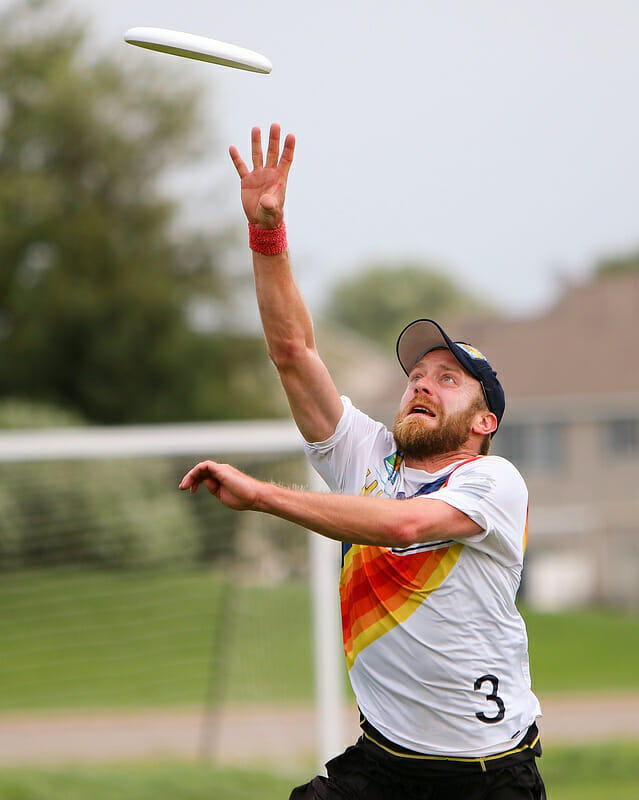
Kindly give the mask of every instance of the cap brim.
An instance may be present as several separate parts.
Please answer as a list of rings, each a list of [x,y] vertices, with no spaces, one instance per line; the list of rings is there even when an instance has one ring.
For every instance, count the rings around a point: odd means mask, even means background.
[[[411,322],[400,334],[397,341],[397,358],[407,375],[424,356],[433,349],[442,348],[451,350],[451,341],[437,323],[428,319],[422,319]]]

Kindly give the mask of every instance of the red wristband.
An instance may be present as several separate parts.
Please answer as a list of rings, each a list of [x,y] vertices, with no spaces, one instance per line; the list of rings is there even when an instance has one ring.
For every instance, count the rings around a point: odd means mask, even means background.
[[[285,223],[283,221],[277,228],[269,229],[261,228],[249,223],[249,246],[252,251],[265,255],[275,255],[286,251],[288,247],[286,229]]]

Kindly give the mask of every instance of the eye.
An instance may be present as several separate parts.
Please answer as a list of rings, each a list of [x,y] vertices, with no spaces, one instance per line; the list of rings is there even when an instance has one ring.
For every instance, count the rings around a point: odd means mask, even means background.
[[[450,374],[443,374],[441,378],[442,382],[445,383],[454,384],[456,383],[456,379],[454,375]]]

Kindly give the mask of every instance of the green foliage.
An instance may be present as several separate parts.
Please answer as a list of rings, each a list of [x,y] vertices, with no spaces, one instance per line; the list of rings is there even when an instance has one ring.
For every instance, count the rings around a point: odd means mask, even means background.
[[[35,401],[7,398],[0,400],[0,430],[9,429],[56,428],[60,427],[79,426],[86,424],[84,419],[78,414],[68,409],[63,409],[53,405]]]
[[[42,564],[88,564],[112,567],[152,566],[169,560],[173,563],[192,563],[204,548],[201,529],[197,520],[185,512],[176,492],[177,474],[168,459],[111,460],[105,459],[88,463],[80,461],[18,463],[0,463],[0,569]],[[37,402],[0,400],[0,429],[56,428],[83,425],[83,419],[72,412]]]
[[[187,505],[177,490],[178,481],[193,461],[178,463],[169,458],[103,459],[13,463],[0,463],[0,571],[28,566],[81,564],[113,568],[156,568],[165,565],[215,563],[232,551],[235,533],[241,521],[237,514],[201,494]],[[87,424],[78,414],[43,403],[0,399],[0,430],[75,427]],[[228,395],[246,397],[245,404],[235,403],[235,416],[251,413],[251,402],[261,397],[262,387],[251,389],[258,373],[255,369],[245,375],[242,368],[224,376],[231,387]],[[269,518],[267,537],[275,549],[286,553],[287,564],[293,565],[297,549],[291,544],[291,524]],[[265,465],[252,465],[251,471],[267,480],[282,480],[293,484],[299,475],[299,462],[285,460]],[[224,406],[211,396],[208,408],[223,410]],[[236,346],[232,355],[241,357],[242,350]]]
[[[400,331],[413,319],[465,313],[487,313],[488,305],[473,295],[445,274],[421,263],[395,263],[373,263],[354,276],[345,278],[334,287],[326,307],[326,316],[386,346],[393,346]]]
[[[184,510],[176,491],[177,478],[167,459],[103,460],[89,463],[80,461],[0,465],[0,568],[45,564],[80,564],[113,567],[151,566],[163,562],[189,563],[197,558],[199,551],[198,525]]]
[[[110,423],[197,419],[247,415],[245,395],[227,387],[249,362],[264,361],[264,351],[247,337],[211,336],[192,330],[192,306],[223,309],[231,283],[219,263],[228,245],[228,231],[219,231],[215,236],[179,230],[179,201],[170,198],[161,183],[169,170],[199,163],[205,136],[201,87],[180,80],[169,66],[161,70],[156,60],[142,58],[129,70],[120,58],[91,55],[85,26],[63,10],[56,0],[21,0],[0,15],[0,396],[27,397],[74,409],[93,422]],[[271,411],[259,369],[250,390],[262,386],[261,413]],[[222,313],[212,311],[214,324],[223,327]]]
[[[639,249],[625,254],[615,256],[611,256],[600,260],[595,267],[595,275],[598,277],[604,277],[635,273],[639,272]]]

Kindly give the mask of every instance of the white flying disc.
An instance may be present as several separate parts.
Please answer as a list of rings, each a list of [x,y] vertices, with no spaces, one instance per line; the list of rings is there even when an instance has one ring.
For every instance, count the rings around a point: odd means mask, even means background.
[[[126,31],[124,38],[128,43],[148,49],[244,70],[267,74],[272,71],[272,64],[266,57],[254,51],[207,37],[163,28],[151,27],[135,27]]]

